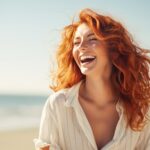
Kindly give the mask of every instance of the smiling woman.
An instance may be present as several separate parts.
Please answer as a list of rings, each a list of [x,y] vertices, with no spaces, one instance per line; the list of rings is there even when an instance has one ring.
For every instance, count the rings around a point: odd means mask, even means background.
[[[82,73],[83,74],[92,76],[93,75],[95,79],[97,78],[96,74],[98,75],[98,79],[100,74],[106,71],[106,68],[101,65],[108,65],[108,63],[111,67],[111,64],[107,48],[106,49],[106,45],[104,41],[98,39],[98,38],[88,26],[86,23],[81,23],[83,24],[79,25],[75,33],[73,47],[73,56],[76,63],[80,69]],[[91,71],[91,69],[95,69],[92,72]],[[96,72],[97,70],[97,74]],[[91,72],[91,74],[89,73]]]
[[[37,149],[46,150],[121,150],[150,150],[150,122],[149,118],[150,112],[150,81],[149,70],[150,59],[147,54],[149,51],[141,48],[136,45],[135,44],[127,31],[122,24],[108,16],[104,16],[90,9],[83,9],[79,15],[79,20],[65,27],[61,42],[57,51],[57,59],[58,67],[56,73],[53,74],[53,79],[55,86],[50,87],[56,92],[49,96],[43,109],[41,120],[39,135],[38,139],[35,139],[35,145]]]

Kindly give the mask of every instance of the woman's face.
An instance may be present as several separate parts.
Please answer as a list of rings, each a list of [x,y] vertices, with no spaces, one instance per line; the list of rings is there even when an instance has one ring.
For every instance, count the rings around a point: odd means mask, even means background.
[[[74,41],[73,42],[74,44],[72,54],[73,52],[73,56],[76,63],[80,69],[82,73],[82,74],[87,75],[95,73],[94,74],[94,75],[99,74],[103,72],[103,74],[105,73],[106,69],[110,68],[111,65],[108,53],[108,50],[107,50],[105,45],[103,41],[98,40],[96,36],[90,28],[85,23],[81,23],[83,24],[79,25],[75,33]]]

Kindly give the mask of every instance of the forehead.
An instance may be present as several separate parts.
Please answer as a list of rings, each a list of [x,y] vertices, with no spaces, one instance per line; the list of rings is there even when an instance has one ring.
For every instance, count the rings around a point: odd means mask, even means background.
[[[83,36],[89,33],[93,33],[93,32],[86,23],[82,23],[82,24],[78,26],[76,31],[75,34],[75,38],[81,36]]]

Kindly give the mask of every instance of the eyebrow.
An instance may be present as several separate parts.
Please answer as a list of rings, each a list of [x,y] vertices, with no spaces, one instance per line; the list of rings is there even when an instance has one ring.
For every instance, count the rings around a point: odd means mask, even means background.
[[[95,35],[94,33],[90,33],[86,36],[89,37]]]
[[[91,33],[88,33],[87,37],[89,37],[94,35],[96,34],[89,32]],[[80,37],[77,37],[73,40],[77,40],[81,38]]]

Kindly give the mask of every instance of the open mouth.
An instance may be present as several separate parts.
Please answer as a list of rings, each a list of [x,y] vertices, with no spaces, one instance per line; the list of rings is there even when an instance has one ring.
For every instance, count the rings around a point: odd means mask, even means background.
[[[81,64],[87,64],[93,62],[96,58],[96,56],[81,56],[80,58]]]

